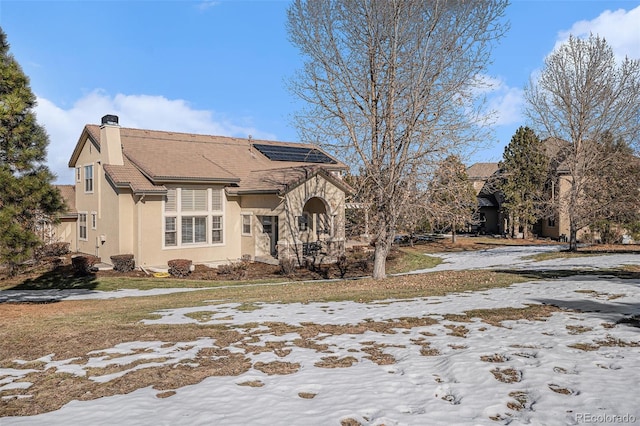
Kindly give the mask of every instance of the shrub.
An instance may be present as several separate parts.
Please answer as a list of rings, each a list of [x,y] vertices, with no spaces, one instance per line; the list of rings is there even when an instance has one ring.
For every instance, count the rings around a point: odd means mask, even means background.
[[[124,273],[129,272],[135,269],[135,262],[133,254],[123,254],[121,255],[115,255],[110,257],[113,265],[113,270]]]
[[[35,252],[35,258],[40,259],[50,257],[57,257],[67,255],[70,251],[70,243],[66,242],[57,242],[40,246]]]
[[[168,271],[170,275],[175,277],[182,278],[188,276],[191,271],[192,261],[187,259],[173,259],[168,261],[169,270]]]
[[[289,276],[293,275],[296,269],[296,262],[295,258],[291,257],[286,257],[288,258],[283,258],[279,259],[280,273],[284,275]]]
[[[343,255],[338,256],[337,260],[335,264],[335,265],[339,272],[340,278],[344,278],[349,269],[349,262],[347,257],[345,254],[341,254]]]
[[[238,262],[233,262],[229,264],[225,264],[217,267],[218,273],[220,275],[227,275],[233,280],[241,280],[246,278],[247,274],[248,266],[248,262],[242,261]]]
[[[71,258],[72,263],[72,267],[75,275],[79,276],[83,276],[88,275],[94,272],[94,265],[100,261],[98,257],[91,255],[79,255]]]

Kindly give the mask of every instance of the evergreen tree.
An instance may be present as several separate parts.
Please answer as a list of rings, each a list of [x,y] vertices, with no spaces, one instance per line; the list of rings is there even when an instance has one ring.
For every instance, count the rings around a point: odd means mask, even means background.
[[[527,127],[520,127],[505,148],[503,159],[500,163],[500,174],[499,189],[504,197],[503,209],[510,219],[512,231],[512,236],[516,231],[516,227],[522,228],[523,237],[527,238],[531,225],[544,217],[548,206],[548,198],[545,186],[549,173],[549,160],[542,141],[538,138],[533,130]]]
[[[5,33],[0,27],[0,188],[0,263],[8,265],[10,273],[15,272],[18,265],[31,257],[34,249],[41,243],[34,231],[38,220],[52,218],[64,207],[59,192],[51,183],[55,178],[44,164],[48,137],[43,127],[37,124],[33,110],[36,99],[30,88],[28,78],[10,53]]]
[[[432,181],[429,186],[429,199],[435,224],[450,226],[452,234],[452,242],[456,241],[457,228],[473,222],[477,209],[477,200],[475,191],[471,182],[469,181],[465,166],[456,155],[450,155],[439,166]]]

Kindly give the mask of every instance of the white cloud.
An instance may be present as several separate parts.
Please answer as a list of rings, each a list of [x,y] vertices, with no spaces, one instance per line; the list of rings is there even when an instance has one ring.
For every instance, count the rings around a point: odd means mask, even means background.
[[[43,125],[49,135],[48,166],[57,176],[57,183],[69,183],[74,176],[66,165],[85,124],[99,124],[102,116],[106,114],[114,114],[119,116],[121,126],[135,128],[228,136],[246,137],[250,135],[257,138],[268,139],[277,139],[274,135],[258,130],[242,120],[233,120],[220,116],[209,110],[198,110],[191,107],[186,100],[171,100],[161,96],[118,94],[112,97],[100,90],[94,90],[76,101],[70,109],[65,109],[42,97],[38,97],[38,104],[35,110],[39,124]]]
[[[493,119],[492,121],[493,125],[498,126],[507,125],[522,122],[523,119],[522,112],[524,101],[522,89],[508,86],[504,80],[486,75],[476,77],[481,84],[479,92],[487,97],[487,109],[491,114]]]
[[[554,50],[561,44],[567,41],[570,35],[581,38],[588,37],[591,33],[604,37],[615,53],[616,57],[621,58],[627,56],[632,59],[636,59],[640,58],[640,32],[639,28],[640,18],[640,6],[628,11],[621,9],[614,11],[607,10],[602,13],[596,18],[590,21],[585,20],[577,22],[568,30],[559,32],[557,41]]]
[[[197,5],[198,10],[203,11],[205,11],[211,8],[215,7],[219,5],[219,2],[217,1],[203,1]]]

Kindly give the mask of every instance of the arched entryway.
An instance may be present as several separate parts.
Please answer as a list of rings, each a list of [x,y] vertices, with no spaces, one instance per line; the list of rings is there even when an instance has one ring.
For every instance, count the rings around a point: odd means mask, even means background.
[[[308,241],[315,241],[330,238],[333,234],[333,218],[330,213],[328,204],[322,197],[312,197],[307,200],[303,207],[302,215],[298,219],[298,228],[299,232],[306,234]]]

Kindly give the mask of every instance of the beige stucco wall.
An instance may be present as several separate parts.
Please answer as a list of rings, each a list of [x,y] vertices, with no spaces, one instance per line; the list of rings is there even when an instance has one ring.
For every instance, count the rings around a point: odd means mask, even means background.
[[[70,251],[75,253],[77,250],[77,222],[76,218],[62,218],[59,223],[54,226],[53,230],[52,241],[55,242],[68,242]]]
[[[259,221],[261,216],[278,216],[278,235],[275,242],[276,244],[282,234],[282,217],[284,210],[283,197],[273,194],[253,194],[251,195],[242,195],[239,199],[241,209],[241,213],[252,215],[252,236],[241,236],[242,250],[242,255],[248,255],[254,258],[257,256],[270,256],[270,236],[264,233],[262,223]],[[238,233],[241,234],[241,228]]]
[[[345,207],[345,194],[341,189],[319,175],[318,174],[287,193],[286,198],[284,217],[283,218],[289,226],[286,226],[280,236],[284,239],[291,239],[299,241],[304,234],[297,230],[297,217],[302,214],[305,204],[311,199],[315,197],[322,199],[326,203],[327,213],[332,221],[332,238],[337,239],[344,239]]]
[[[168,247],[163,247],[164,232],[163,196],[147,196],[128,207],[123,206],[123,210],[131,211],[131,226],[133,238],[133,247],[132,252],[136,255],[136,264],[150,267],[166,265],[169,260],[181,258],[191,260],[195,263],[205,263],[215,265],[239,260],[241,256],[241,217],[240,209],[237,199],[232,197],[225,197],[223,219],[223,245],[208,245]],[[193,186],[188,187],[207,189],[207,185]],[[121,231],[121,236],[127,233]],[[212,232],[208,226],[208,231]]]
[[[104,179],[101,165],[98,163],[101,159],[100,153],[96,146],[87,140],[84,144],[76,162],[76,167],[80,167],[80,179],[75,179],[76,191],[76,209],[78,214],[87,213],[87,239],[79,239],[79,220],[76,225],[77,247],[78,252],[96,255],[100,255],[99,251],[96,251],[96,238],[99,234],[97,230],[92,229],[91,216],[94,211],[97,215],[98,229],[101,225],[100,212],[101,201],[99,195],[101,184],[101,180]],[[88,165],[93,165],[93,192],[89,193],[85,192],[85,172],[84,167]]]
[[[331,222],[332,235],[321,235],[321,239],[340,241],[344,241],[345,237],[344,225],[345,221],[345,192],[319,174],[306,181],[291,190],[284,196],[279,196],[275,194],[243,195],[240,201],[242,212],[252,214],[252,222],[253,232],[252,236],[242,237],[242,254],[247,254],[253,256],[265,256],[270,254],[270,243],[269,236],[263,233],[262,225],[259,220],[259,216],[278,216],[278,234],[276,243],[281,247],[288,245],[316,241],[318,237],[312,223],[308,231],[298,231],[298,217],[302,215],[307,201],[312,200],[307,207],[314,211],[320,209],[319,205],[326,209]]]

